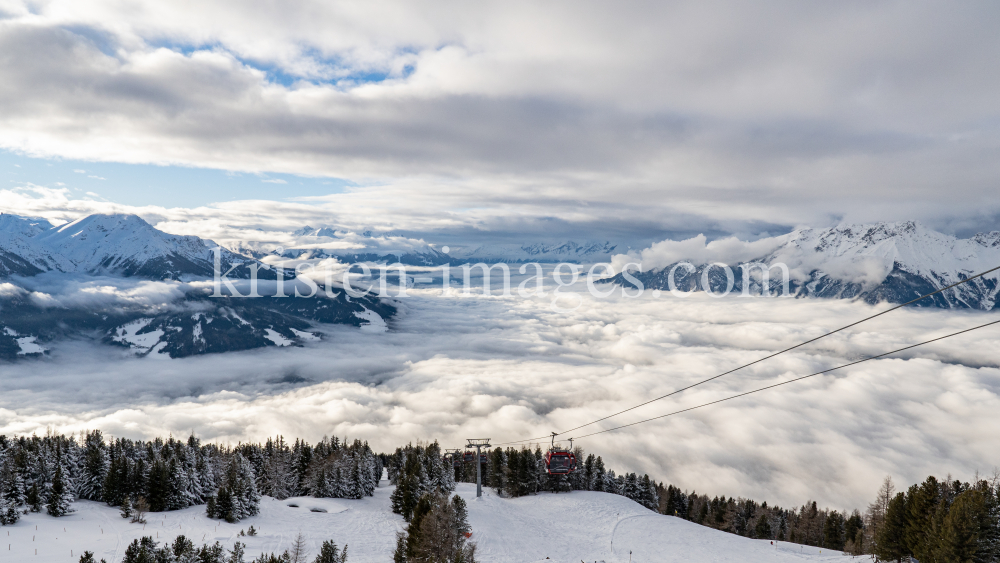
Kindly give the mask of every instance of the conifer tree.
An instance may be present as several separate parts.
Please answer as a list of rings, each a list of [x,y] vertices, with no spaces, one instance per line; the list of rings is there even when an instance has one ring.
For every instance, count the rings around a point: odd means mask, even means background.
[[[122,502],[120,512],[121,517],[126,519],[131,518],[133,510],[132,502],[130,496],[126,496]]]
[[[594,483],[592,487],[592,490],[600,492],[606,492],[606,470],[602,458],[598,456],[594,465]]]
[[[68,491],[63,478],[63,471],[61,466],[57,466],[46,500],[47,504],[47,513],[52,516],[59,517],[68,513],[73,499],[72,494]]]
[[[320,551],[313,563],[346,563],[347,559],[347,546],[345,545],[342,552],[339,550],[337,544],[331,540],[327,540],[322,543]]]
[[[980,535],[988,518],[987,508],[981,491],[972,489],[958,495],[943,518],[940,534],[934,547],[936,561],[958,562],[975,561],[988,561],[989,559],[977,557],[980,546]]]
[[[16,524],[20,517],[20,514],[17,509],[17,505],[13,501],[9,500],[0,492],[0,525],[4,526]]]
[[[904,557],[909,557],[905,535],[907,527],[907,520],[906,494],[898,493],[889,503],[875,543],[874,553],[880,560],[902,562]]]
[[[33,482],[26,495],[26,503],[32,512],[40,512],[43,502],[37,483]]]
[[[456,530],[463,535],[471,532],[471,527],[468,522],[468,514],[467,503],[460,496],[455,495],[452,500]]]
[[[83,465],[83,472],[81,481],[79,486],[80,498],[91,500],[103,500],[103,486],[109,467],[109,462],[106,447],[102,434],[99,429],[91,432],[87,432],[84,440]]]

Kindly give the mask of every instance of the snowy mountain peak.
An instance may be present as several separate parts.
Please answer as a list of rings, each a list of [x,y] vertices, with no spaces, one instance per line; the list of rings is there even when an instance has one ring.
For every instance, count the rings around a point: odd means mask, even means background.
[[[127,275],[149,275],[155,277],[175,277],[181,273],[206,274],[211,272],[211,252],[208,245],[198,237],[171,235],[158,230],[138,216],[125,214],[109,214],[105,215],[92,215],[51,229],[34,237],[40,244],[66,257],[76,266],[76,270],[90,273],[107,272],[118,272]]]
[[[0,213],[0,233],[33,237],[53,227],[48,220],[42,218],[26,217],[4,213]]]
[[[698,279],[708,264],[721,261],[735,267],[741,263],[783,264],[788,268],[792,291],[797,294],[824,297],[861,298],[872,303],[882,301],[902,303],[1000,265],[1000,232],[982,233],[970,239],[961,239],[938,232],[912,220],[893,223],[845,224],[826,229],[800,229],[783,236],[751,242],[728,239],[706,242],[704,237],[681,241],[666,241],[656,244],[642,252],[643,263],[650,271],[642,278],[648,287],[663,289],[668,287],[667,273],[677,263],[687,260],[700,268],[680,284],[687,289],[701,289]],[[1000,276],[996,272],[922,302],[920,306],[965,307],[988,310],[996,307]],[[737,290],[742,287],[742,280],[736,280]]]
[[[131,214],[96,214],[54,227],[43,220],[4,215],[0,217],[0,275],[33,275],[47,271],[148,277],[156,279],[176,279],[184,275],[211,277],[214,272],[214,243],[195,236],[173,235],[160,231],[138,216]],[[245,258],[223,249],[222,261],[227,267],[249,261]],[[245,276],[245,267],[231,277]]]

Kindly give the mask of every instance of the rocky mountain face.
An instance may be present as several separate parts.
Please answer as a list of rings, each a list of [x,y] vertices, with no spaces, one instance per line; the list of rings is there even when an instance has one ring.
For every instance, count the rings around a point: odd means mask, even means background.
[[[235,280],[247,280],[256,268],[258,281],[276,280],[278,269],[194,236],[173,235],[159,231],[136,215],[93,215],[56,227],[44,220],[4,214],[0,216],[0,359],[11,360],[45,354],[58,340],[88,338],[138,355],[175,358],[199,354],[235,351],[270,346],[298,346],[321,337],[314,331],[316,324],[385,325],[384,319],[392,317],[396,309],[373,296],[349,297],[342,291],[320,292],[312,298],[243,298],[235,296],[213,297],[212,281],[218,259],[220,272]],[[288,279],[295,274],[282,271]]]
[[[735,274],[730,282],[723,268],[711,265],[714,260],[680,258],[632,275],[648,289],[669,290],[671,271],[675,289],[681,291],[703,291],[706,279],[712,292],[724,292],[731,282],[733,292],[760,295],[764,284],[762,268],[770,267],[767,285],[771,295],[783,293],[782,270],[775,264],[785,264],[789,273],[788,291],[793,296],[859,299],[869,303],[903,303],[1000,265],[1000,232],[981,233],[969,239],[960,239],[934,231],[913,221],[862,225],[843,225],[828,229],[801,229],[774,240],[774,248],[759,256],[745,260],[726,262]],[[914,306],[992,310],[997,306],[999,270],[914,304]],[[619,273],[612,282],[631,287],[635,285]]]

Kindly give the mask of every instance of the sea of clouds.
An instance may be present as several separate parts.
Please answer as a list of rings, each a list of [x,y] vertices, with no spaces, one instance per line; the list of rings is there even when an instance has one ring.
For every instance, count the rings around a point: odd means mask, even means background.
[[[496,443],[539,436],[573,427],[674,390],[873,313],[872,306],[847,301],[782,298],[710,298],[698,293],[682,300],[666,295],[596,299],[581,290],[578,309],[552,308],[551,295],[526,299],[440,293],[441,289],[410,289],[387,333],[371,333],[351,327],[323,327],[324,339],[301,348],[270,349],[169,360],[137,358],[87,340],[58,343],[46,358],[5,365],[0,372],[0,432],[22,434],[100,429],[111,435],[137,438],[194,433],[205,440],[232,443],[278,435],[316,440],[326,435],[366,439],[379,451],[416,440],[438,440],[446,447],[460,447],[468,437],[490,437]],[[994,469],[1000,434],[994,415],[1000,407],[1000,367],[993,352],[1000,343],[1000,329],[989,328],[902,354],[689,413],[575,442],[602,457],[616,470],[644,472],[687,489],[795,505],[810,499],[838,508],[864,507],[887,473],[901,483],[949,473],[964,479]],[[576,435],[673,411],[987,322],[982,313],[908,309],[895,312],[790,353],[608,421],[570,433]],[[170,291],[140,283],[129,289],[141,302],[143,293]]]

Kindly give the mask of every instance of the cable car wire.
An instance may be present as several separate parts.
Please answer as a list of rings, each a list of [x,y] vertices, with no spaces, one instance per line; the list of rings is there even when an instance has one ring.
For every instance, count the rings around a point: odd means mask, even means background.
[[[935,342],[1000,323],[1000,319],[970,328],[887,352],[817,372],[745,392],[721,399],[686,408],[662,415],[576,437],[572,440],[579,440],[583,438],[614,431],[702,408],[789,384],[819,375],[827,373],[873,360]]]
[[[1000,270],[1000,265],[932,292],[895,306],[857,321],[795,345],[781,350],[749,363],[741,365],[719,374],[673,391],[664,395],[654,398],[634,406],[567,430],[555,433],[559,436],[594,424],[639,408],[649,404],[704,384],[732,373],[796,349],[894,311],[978,278],[995,271]]]
[[[892,307],[886,310],[869,316],[816,337],[776,352],[754,361],[737,367],[661,396],[573,428],[560,432],[555,435],[562,435],[620,415],[709,382],[801,347],[904,307],[984,276],[992,272],[1000,270],[1000,266],[997,266],[901,304]],[[551,434],[532,438],[499,443],[496,445],[509,445],[525,443],[550,438]]]

